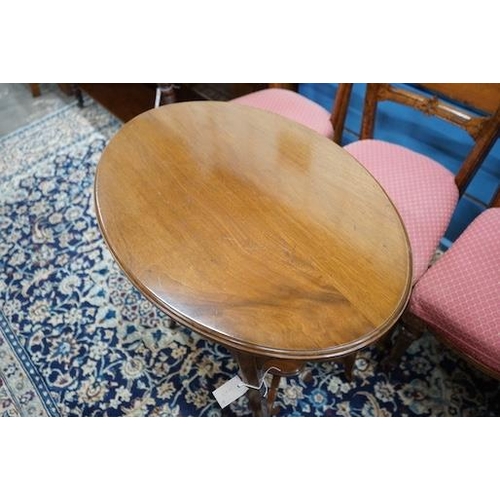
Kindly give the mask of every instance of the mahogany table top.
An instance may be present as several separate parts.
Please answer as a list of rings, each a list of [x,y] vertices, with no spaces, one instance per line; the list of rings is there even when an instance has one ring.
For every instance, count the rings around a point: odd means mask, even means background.
[[[255,355],[294,360],[330,359],[348,354],[374,342],[394,324],[407,304],[411,283],[411,256],[407,235],[396,209],[376,181],[354,158],[330,140],[298,124],[274,114],[233,103],[217,102],[192,102],[167,105],[142,114],[123,126],[106,148],[98,165],[95,183],[96,210],[100,228],[113,255],[130,280],[154,304],[178,322],[227,347]]]

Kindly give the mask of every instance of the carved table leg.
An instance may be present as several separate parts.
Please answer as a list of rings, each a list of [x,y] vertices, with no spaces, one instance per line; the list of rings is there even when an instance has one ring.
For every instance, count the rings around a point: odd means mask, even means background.
[[[338,361],[342,363],[344,366],[344,371],[346,379],[350,382],[351,382],[353,378],[352,373],[356,358],[357,354],[357,352],[338,359]]]
[[[271,416],[277,412],[272,411],[280,378],[284,376],[296,375],[302,368],[304,363],[300,361],[283,360],[264,358],[241,352],[232,351],[239,365],[243,380],[245,383],[254,387],[261,387],[261,390],[255,389],[250,389],[247,393],[251,410],[255,416]],[[264,386],[262,383],[265,374],[270,372],[273,376],[270,389],[265,399],[263,396]]]
[[[273,376],[270,389],[267,398],[267,408],[270,416],[276,415],[278,411],[273,409],[273,407],[276,395],[276,391],[281,377],[293,376],[298,374],[302,370],[304,363],[300,361],[269,359],[262,364],[262,373],[270,372]]]
[[[232,351],[239,365],[243,380],[247,384],[257,387],[260,385],[261,379],[260,381],[261,371],[259,365],[259,358],[253,355],[236,351]],[[247,392],[250,408],[254,416],[268,416],[267,411],[267,405],[264,404],[264,401],[259,391],[255,389],[251,389]]]

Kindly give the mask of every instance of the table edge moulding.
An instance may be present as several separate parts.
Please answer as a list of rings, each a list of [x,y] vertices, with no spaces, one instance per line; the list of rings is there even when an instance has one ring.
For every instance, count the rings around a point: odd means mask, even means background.
[[[236,355],[243,372],[263,370],[275,361],[281,374],[295,373],[305,361],[344,358],[375,342],[394,325],[408,302],[411,285],[411,253],[405,228],[392,202],[368,171],[338,145],[301,125],[274,114],[234,103],[212,102],[187,102],[168,105],[143,113],[124,125],[107,146],[96,169],[95,202],[98,224],[109,249],[124,272],[142,294],[174,320],[209,339],[223,345]]]

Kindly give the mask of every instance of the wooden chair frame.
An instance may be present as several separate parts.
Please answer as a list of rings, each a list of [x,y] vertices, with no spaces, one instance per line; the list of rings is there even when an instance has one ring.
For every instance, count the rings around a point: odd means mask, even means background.
[[[476,172],[493,146],[500,133],[500,84],[418,84],[419,88],[432,93],[431,97],[386,83],[367,83],[360,139],[369,139],[373,138],[378,101],[391,101],[417,109],[427,115],[438,117],[458,126],[467,132],[475,142],[473,147],[462,164],[455,178],[460,196],[464,193]],[[484,92],[478,91],[478,85],[484,86]],[[470,111],[470,107],[478,110],[480,114]],[[442,99],[441,95],[446,96],[446,100]],[[462,106],[455,105],[455,101]]]
[[[332,124],[334,132],[333,141],[338,144],[341,145],[344,128],[352,90],[352,83],[340,83],[333,103],[330,121]]]

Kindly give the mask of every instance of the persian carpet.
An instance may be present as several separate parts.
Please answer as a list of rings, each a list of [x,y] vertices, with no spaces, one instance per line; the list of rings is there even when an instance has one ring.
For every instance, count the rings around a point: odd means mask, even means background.
[[[211,392],[237,373],[237,364],[225,349],[180,326],[169,330],[167,318],[139,294],[122,273],[107,250],[97,226],[93,202],[93,184],[96,165],[106,143],[122,125],[94,101],[88,99],[83,110],[72,104],[22,129],[0,138],[0,415],[13,416],[250,416],[246,398],[241,397],[222,412]],[[281,381],[276,404],[283,416],[500,416],[499,384],[468,365],[427,333],[410,348],[397,369],[387,375],[378,367],[383,354],[376,346],[359,353],[351,383],[344,378],[342,366],[332,363],[309,363],[301,375]]]

